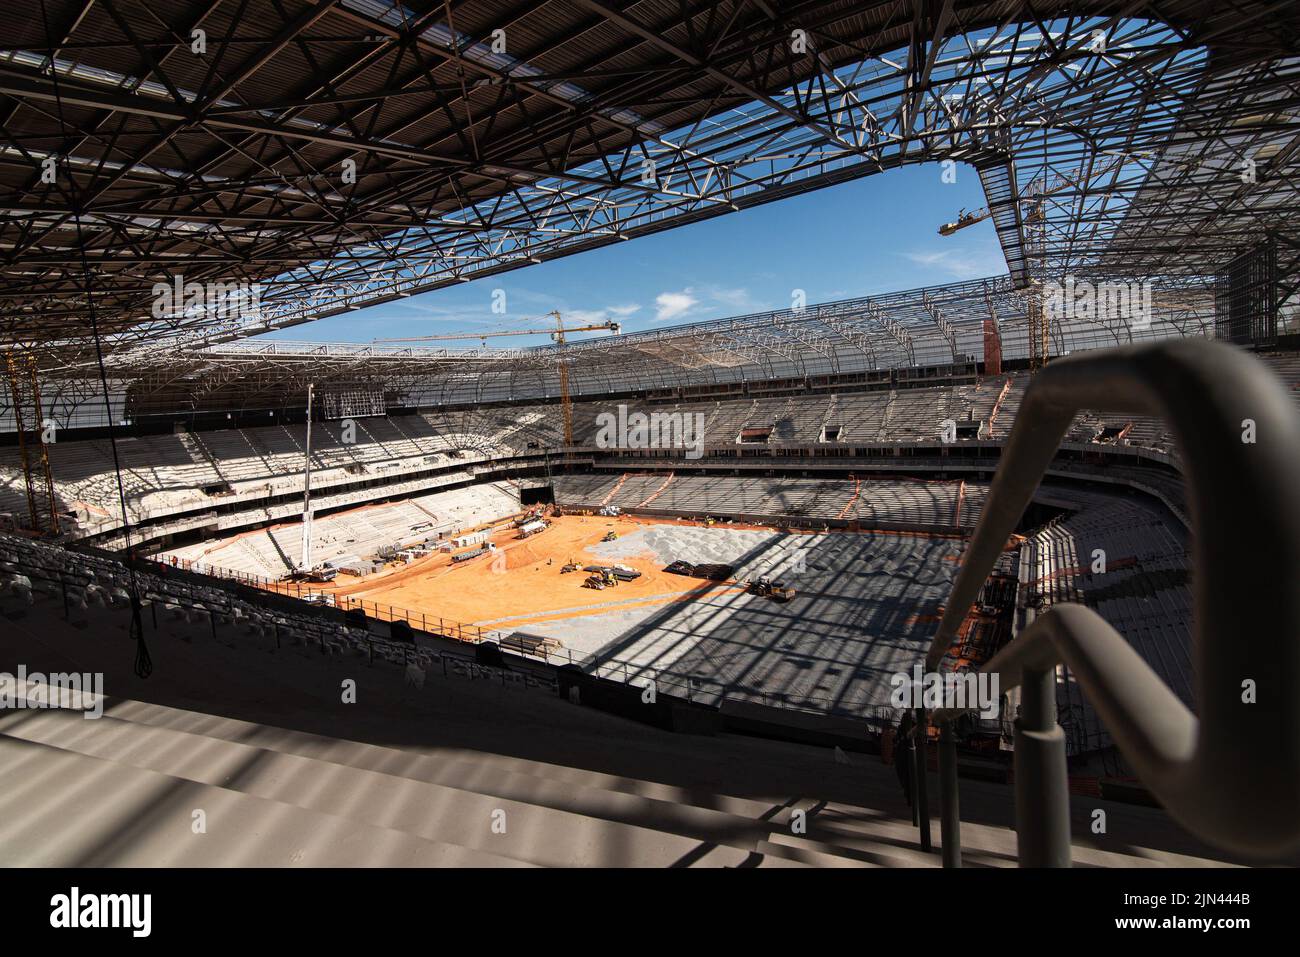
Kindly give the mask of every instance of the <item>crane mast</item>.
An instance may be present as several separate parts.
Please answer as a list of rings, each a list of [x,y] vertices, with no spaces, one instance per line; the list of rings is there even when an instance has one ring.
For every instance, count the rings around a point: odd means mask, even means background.
[[[479,339],[485,343],[488,338],[529,335],[538,335],[542,331],[537,329],[511,329],[479,333],[469,333],[372,340],[378,343]],[[569,375],[568,360],[561,355],[558,361],[558,383],[562,410],[565,448],[573,446],[573,422],[572,405],[569,388]],[[564,327],[560,311],[554,309],[546,315],[555,319],[556,327],[550,334],[556,345],[566,345],[566,333],[607,330],[617,334],[622,330],[620,324],[614,321],[569,327]]]

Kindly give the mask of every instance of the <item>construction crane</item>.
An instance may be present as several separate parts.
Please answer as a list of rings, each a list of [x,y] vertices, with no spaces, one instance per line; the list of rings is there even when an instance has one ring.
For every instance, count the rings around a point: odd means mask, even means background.
[[[940,225],[937,232],[943,236],[949,236],[962,229],[988,218],[992,212],[986,207],[982,207],[976,210],[969,212],[963,208],[959,212],[958,218],[954,221]]]
[[[553,330],[546,330],[534,328],[526,329],[498,330],[479,333],[463,333],[403,338],[388,338],[371,340],[375,343],[464,340],[477,339],[485,341],[490,338],[547,334],[559,344],[564,344],[566,333],[607,330],[617,334],[622,330],[619,322],[609,321],[597,324],[566,327],[562,326],[559,311],[551,311],[545,315],[556,320],[557,328]]]
[[[1022,201],[1039,204],[1042,199],[1077,185],[1079,169],[1071,170],[1073,177],[1057,174],[1055,183],[1048,186],[1039,186],[1032,184]],[[956,220],[938,226],[938,233],[943,236],[949,236],[960,230],[987,219],[991,214],[991,210],[987,206],[971,211],[961,208]]]
[[[5,352],[4,360],[8,375],[12,399],[11,407],[29,509],[30,527],[33,532],[47,532],[57,535],[60,531],[60,519],[49,460],[45,424],[45,409],[40,392],[37,358],[30,352],[19,352],[11,348]],[[34,444],[39,453],[41,482],[37,482],[36,469],[32,462],[35,452],[28,449]],[[28,436],[29,424],[32,435]]]
[[[566,341],[566,334],[587,331],[609,331],[617,335],[621,330],[621,325],[614,321],[585,325],[564,327],[559,311],[553,310],[545,315],[554,319],[557,327],[553,330],[525,329],[501,330],[478,333],[469,333],[372,340],[376,343],[480,339],[485,346],[488,338],[513,336],[538,335],[547,332],[556,344],[563,345]],[[562,356],[559,361],[559,383],[564,425],[565,448],[573,446],[572,410],[568,384],[568,362]]]
[[[1067,175],[1057,174],[1054,182],[1049,185],[1044,177],[1031,183],[1019,201],[1027,205],[1028,209],[1024,215],[1026,260],[1032,271],[1035,265],[1041,270],[1045,253],[1045,199],[1064,190],[1077,187],[1081,181],[1081,169],[1075,168]],[[1044,309],[1041,289],[1036,287],[1040,279],[1034,278],[1031,283],[1027,306],[1030,369],[1036,369],[1046,363],[1049,352],[1049,320]],[[957,219],[939,226],[938,233],[943,236],[949,236],[960,230],[989,218],[991,210],[987,206],[971,211],[960,209]]]

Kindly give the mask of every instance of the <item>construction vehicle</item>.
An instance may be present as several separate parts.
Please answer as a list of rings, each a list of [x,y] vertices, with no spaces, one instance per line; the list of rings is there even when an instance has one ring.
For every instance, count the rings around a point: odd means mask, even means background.
[[[459,564],[495,550],[495,546],[490,543],[485,543],[471,551],[459,554],[452,555],[451,560],[454,563]]]
[[[602,568],[595,571],[584,582],[584,586],[599,589],[616,586],[620,581],[619,577],[615,574],[613,569],[606,568]]]
[[[577,563],[570,561],[562,566],[560,572],[562,574],[567,574],[579,570],[579,567]]]
[[[618,585],[620,580],[612,568],[598,568],[593,570],[587,581],[589,585],[593,580],[599,582],[601,587],[612,587]]]
[[[749,583],[749,593],[765,597],[769,597],[778,602],[788,602],[794,598],[796,593],[795,589],[780,582],[774,581],[766,577],[761,577]]]
[[[602,543],[612,542],[618,539],[617,533],[613,531],[609,531],[602,539]]]
[[[548,527],[547,523],[541,519],[535,519],[518,527],[518,538],[522,539],[530,537],[544,530]]]

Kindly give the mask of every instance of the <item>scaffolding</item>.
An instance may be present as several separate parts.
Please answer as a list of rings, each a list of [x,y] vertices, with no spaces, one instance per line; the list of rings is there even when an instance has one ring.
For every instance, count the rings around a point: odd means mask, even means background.
[[[169,37],[141,35],[103,4],[47,0],[45,18],[16,23],[0,82],[13,114],[0,131],[0,147],[17,159],[0,170],[6,216],[0,223],[0,328],[15,342],[41,342],[43,361],[84,370],[96,361],[91,314],[107,354],[134,350],[161,367],[175,347],[227,342],[616,243],[909,165],[933,162],[978,169],[1015,288],[1027,280],[1019,213],[1033,182],[1069,181],[1042,201],[1043,274],[1089,279],[1210,279],[1271,229],[1280,234],[1278,271],[1288,294],[1300,291],[1300,245],[1294,232],[1300,193],[1300,60],[1291,10],[1273,0],[1153,0],[1137,9],[1069,0],[896,4],[873,0],[792,4],[640,4],[612,15],[583,4],[546,4],[521,12],[511,32],[534,40],[506,56],[470,41],[495,24],[498,4],[468,4],[451,20],[436,4],[407,26],[389,4],[321,4],[309,18],[268,0],[249,0],[243,19],[268,27],[264,38],[209,36],[211,62],[247,64],[227,78],[221,96],[205,96]],[[34,152],[61,143],[56,183],[31,174]],[[353,156],[364,160],[355,185],[321,188]],[[818,38],[815,55],[791,55],[791,24]],[[101,132],[151,123],[158,139]],[[346,77],[347,105],[320,95]],[[1043,323],[1035,319],[1032,354],[1046,354]],[[467,141],[465,116],[493,117]],[[201,20],[203,5],[177,0],[176,7]],[[888,330],[871,336],[888,348]]]
[[[5,354],[5,365],[11,394],[13,419],[18,442],[20,462],[28,506],[30,530],[55,535],[60,534],[60,517],[49,460],[47,441],[48,421],[44,414],[36,359],[32,354],[10,349]],[[32,427],[29,434],[29,421]]]

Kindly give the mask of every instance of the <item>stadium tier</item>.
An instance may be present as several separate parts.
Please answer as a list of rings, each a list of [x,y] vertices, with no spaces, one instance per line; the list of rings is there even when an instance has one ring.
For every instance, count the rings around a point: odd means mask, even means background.
[[[316,561],[341,568],[412,545],[436,541],[461,530],[493,522],[520,512],[519,492],[507,483],[494,483],[416,496],[400,501],[367,505],[318,517],[313,524],[313,554]],[[194,566],[209,566],[267,579],[276,579],[298,570],[302,534],[300,521],[275,525],[213,541],[205,541],[157,552],[164,561],[174,558]]]
[[[639,514],[718,516],[774,522],[855,524],[869,529],[912,529],[926,531],[970,531],[976,523],[986,486],[961,482],[893,481],[887,479],[857,480],[783,479],[626,473],[620,477],[565,476],[555,479],[556,502],[567,507],[595,509],[612,506]]]
[[[999,442],[1011,428],[1027,376],[1020,374],[985,378],[976,383],[711,402],[586,401],[574,403],[574,438],[578,448],[597,448],[600,415],[618,412],[701,417],[704,450],[798,447],[839,448],[856,445],[934,445],[944,441],[945,422],[954,424],[950,444],[976,441]],[[374,489],[371,498],[385,498],[384,486],[415,474],[440,473],[425,486],[445,481],[448,474],[502,459],[542,455],[563,448],[563,426],[560,407],[549,404],[430,412],[354,419],[350,436],[340,421],[315,423],[312,436],[312,484],[318,494],[364,484]],[[227,513],[256,506],[262,519],[277,517],[265,500],[301,493],[306,437],[303,423],[119,438],[116,446],[131,523],[155,522],[221,507],[223,528],[236,524]],[[98,534],[121,526],[112,449],[107,440],[64,440],[46,445],[56,494],[72,535]],[[1175,459],[1176,449],[1167,427],[1151,418],[1103,416],[1080,414],[1066,437],[1069,442],[1147,451]],[[0,448],[0,509],[21,517],[27,507],[18,448]],[[1282,354],[1268,359],[1296,395],[1300,372],[1294,357]],[[340,505],[364,502],[368,496],[348,491],[336,500]],[[630,492],[616,504],[633,505]],[[762,436],[762,442],[747,440],[746,433]]]
[[[312,424],[313,560],[365,577],[403,547],[423,547],[521,512],[521,486],[513,481],[483,481],[484,470],[511,464],[522,474],[551,459],[562,474],[529,478],[566,511],[756,523],[761,526],[965,536],[976,528],[988,491],[990,460],[1013,425],[1028,375],[1019,374],[855,391],[704,401],[589,400],[573,404],[574,446],[565,451],[559,406],[537,404],[316,422]],[[1021,577],[1027,600],[1043,611],[1056,601],[1080,601],[1103,612],[1185,703],[1190,704],[1189,606],[1180,481],[1170,432],[1152,420],[1080,413],[1066,435],[1067,446],[1133,450],[1148,456],[1105,466],[1060,462],[1054,473],[1095,487],[1053,486],[1049,522],[1027,528],[1019,553],[1009,556],[1004,573]],[[164,539],[154,559],[194,571],[271,582],[299,572],[305,423],[121,438],[116,443],[137,542]],[[651,630],[614,650],[565,632],[571,627],[527,626],[567,660],[626,681],[651,672],[659,682],[692,684],[701,700],[779,700],[782,706],[843,715],[887,707],[878,680],[895,665],[867,665],[855,620],[829,598],[823,617],[849,626],[832,652],[827,631],[808,671],[736,666],[746,656],[716,627],[703,645],[673,638],[674,629]],[[113,545],[115,480],[108,441],[59,441],[48,446],[57,490],[81,520],[67,538],[91,534]],[[702,456],[691,460],[684,449],[603,447],[600,417],[639,413],[702,420]],[[1057,694],[1071,754],[1099,753],[1113,744],[1066,671]],[[951,451],[966,445],[980,456],[970,477],[951,476],[956,463],[909,457],[906,477],[853,472],[889,469],[899,450]],[[777,477],[766,472],[810,450],[820,450],[839,475]],[[10,448],[6,498],[16,513],[22,507],[22,487]],[[925,607],[941,596],[900,591],[892,600],[899,609]],[[1092,555],[1097,548],[1111,559],[1105,588],[1093,588]],[[856,601],[882,599],[888,575],[882,569]],[[1286,355],[1269,359],[1282,375],[1296,376],[1298,366]],[[941,561],[900,554],[886,565]],[[1126,485],[1157,497],[1122,497]],[[504,619],[479,622],[491,630],[509,624]],[[944,588],[950,567],[934,586]],[[759,448],[771,455],[750,461]]]
[[[0,802],[0,847],[9,866],[123,866],[183,863],[193,866],[342,866],[358,862],[432,866],[724,866],[803,867],[938,866],[939,859],[912,846],[910,815],[893,769],[860,752],[836,762],[827,750],[750,736],[675,734],[574,705],[556,694],[556,673],[540,663],[512,660],[509,672],[480,663],[457,642],[429,639],[412,648],[323,617],[319,609],[275,609],[173,571],[137,572],[145,608],[159,673],[146,682],[130,673],[128,571],[121,561],[0,535],[0,566],[9,578],[0,609],[22,617],[0,635],[0,654],[20,654],[33,671],[56,672],[71,658],[106,677],[101,720],[87,723],[75,710],[42,710],[0,715],[0,758],[32,779],[55,777],[74,793],[94,793],[108,814],[134,820],[142,804],[160,816],[168,794],[257,840],[185,842],[159,828],[138,828],[130,841],[102,841],[93,848],[36,838],[66,830],[64,801],[28,802],[23,787],[7,788]],[[1077,863],[1088,866],[1214,866],[1217,854],[1180,832],[1159,810],[1078,794],[1073,801],[1082,819],[1099,805],[1112,815],[1112,834],[1079,833],[1073,850]],[[997,793],[975,790],[968,806],[968,861],[973,865],[1012,866],[1016,857],[1010,810]],[[798,835],[762,795],[769,787],[800,794],[796,809],[818,809]],[[356,713],[338,714],[337,677],[360,669],[367,679]],[[501,836],[478,825],[501,808],[511,827]],[[223,688],[219,709],[194,702],[211,683]],[[695,782],[734,764],[724,784],[705,791]],[[287,702],[312,720],[292,727],[283,710]],[[421,754],[400,745],[415,734],[426,743]],[[67,622],[95,625],[94,634],[65,626]]]
[[[409,3],[404,0],[19,0],[6,11],[0,79],[0,779],[0,866],[394,866],[1204,866],[1300,862],[1300,75],[1300,23],[1293,2],[1204,0],[747,0]],[[1117,903],[1078,901],[1063,883],[1036,880],[999,900],[1022,937],[1113,917]],[[554,886],[537,897],[408,881],[423,908],[480,928],[466,901],[510,912],[598,901]],[[350,898],[334,886],[303,908],[297,880],[240,895],[277,902],[291,931]],[[882,886],[886,920],[926,927],[939,897]],[[24,874],[55,929],[83,918]],[[209,894],[169,893],[158,909],[170,919]],[[400,920],[410,902],[366,886]]]

